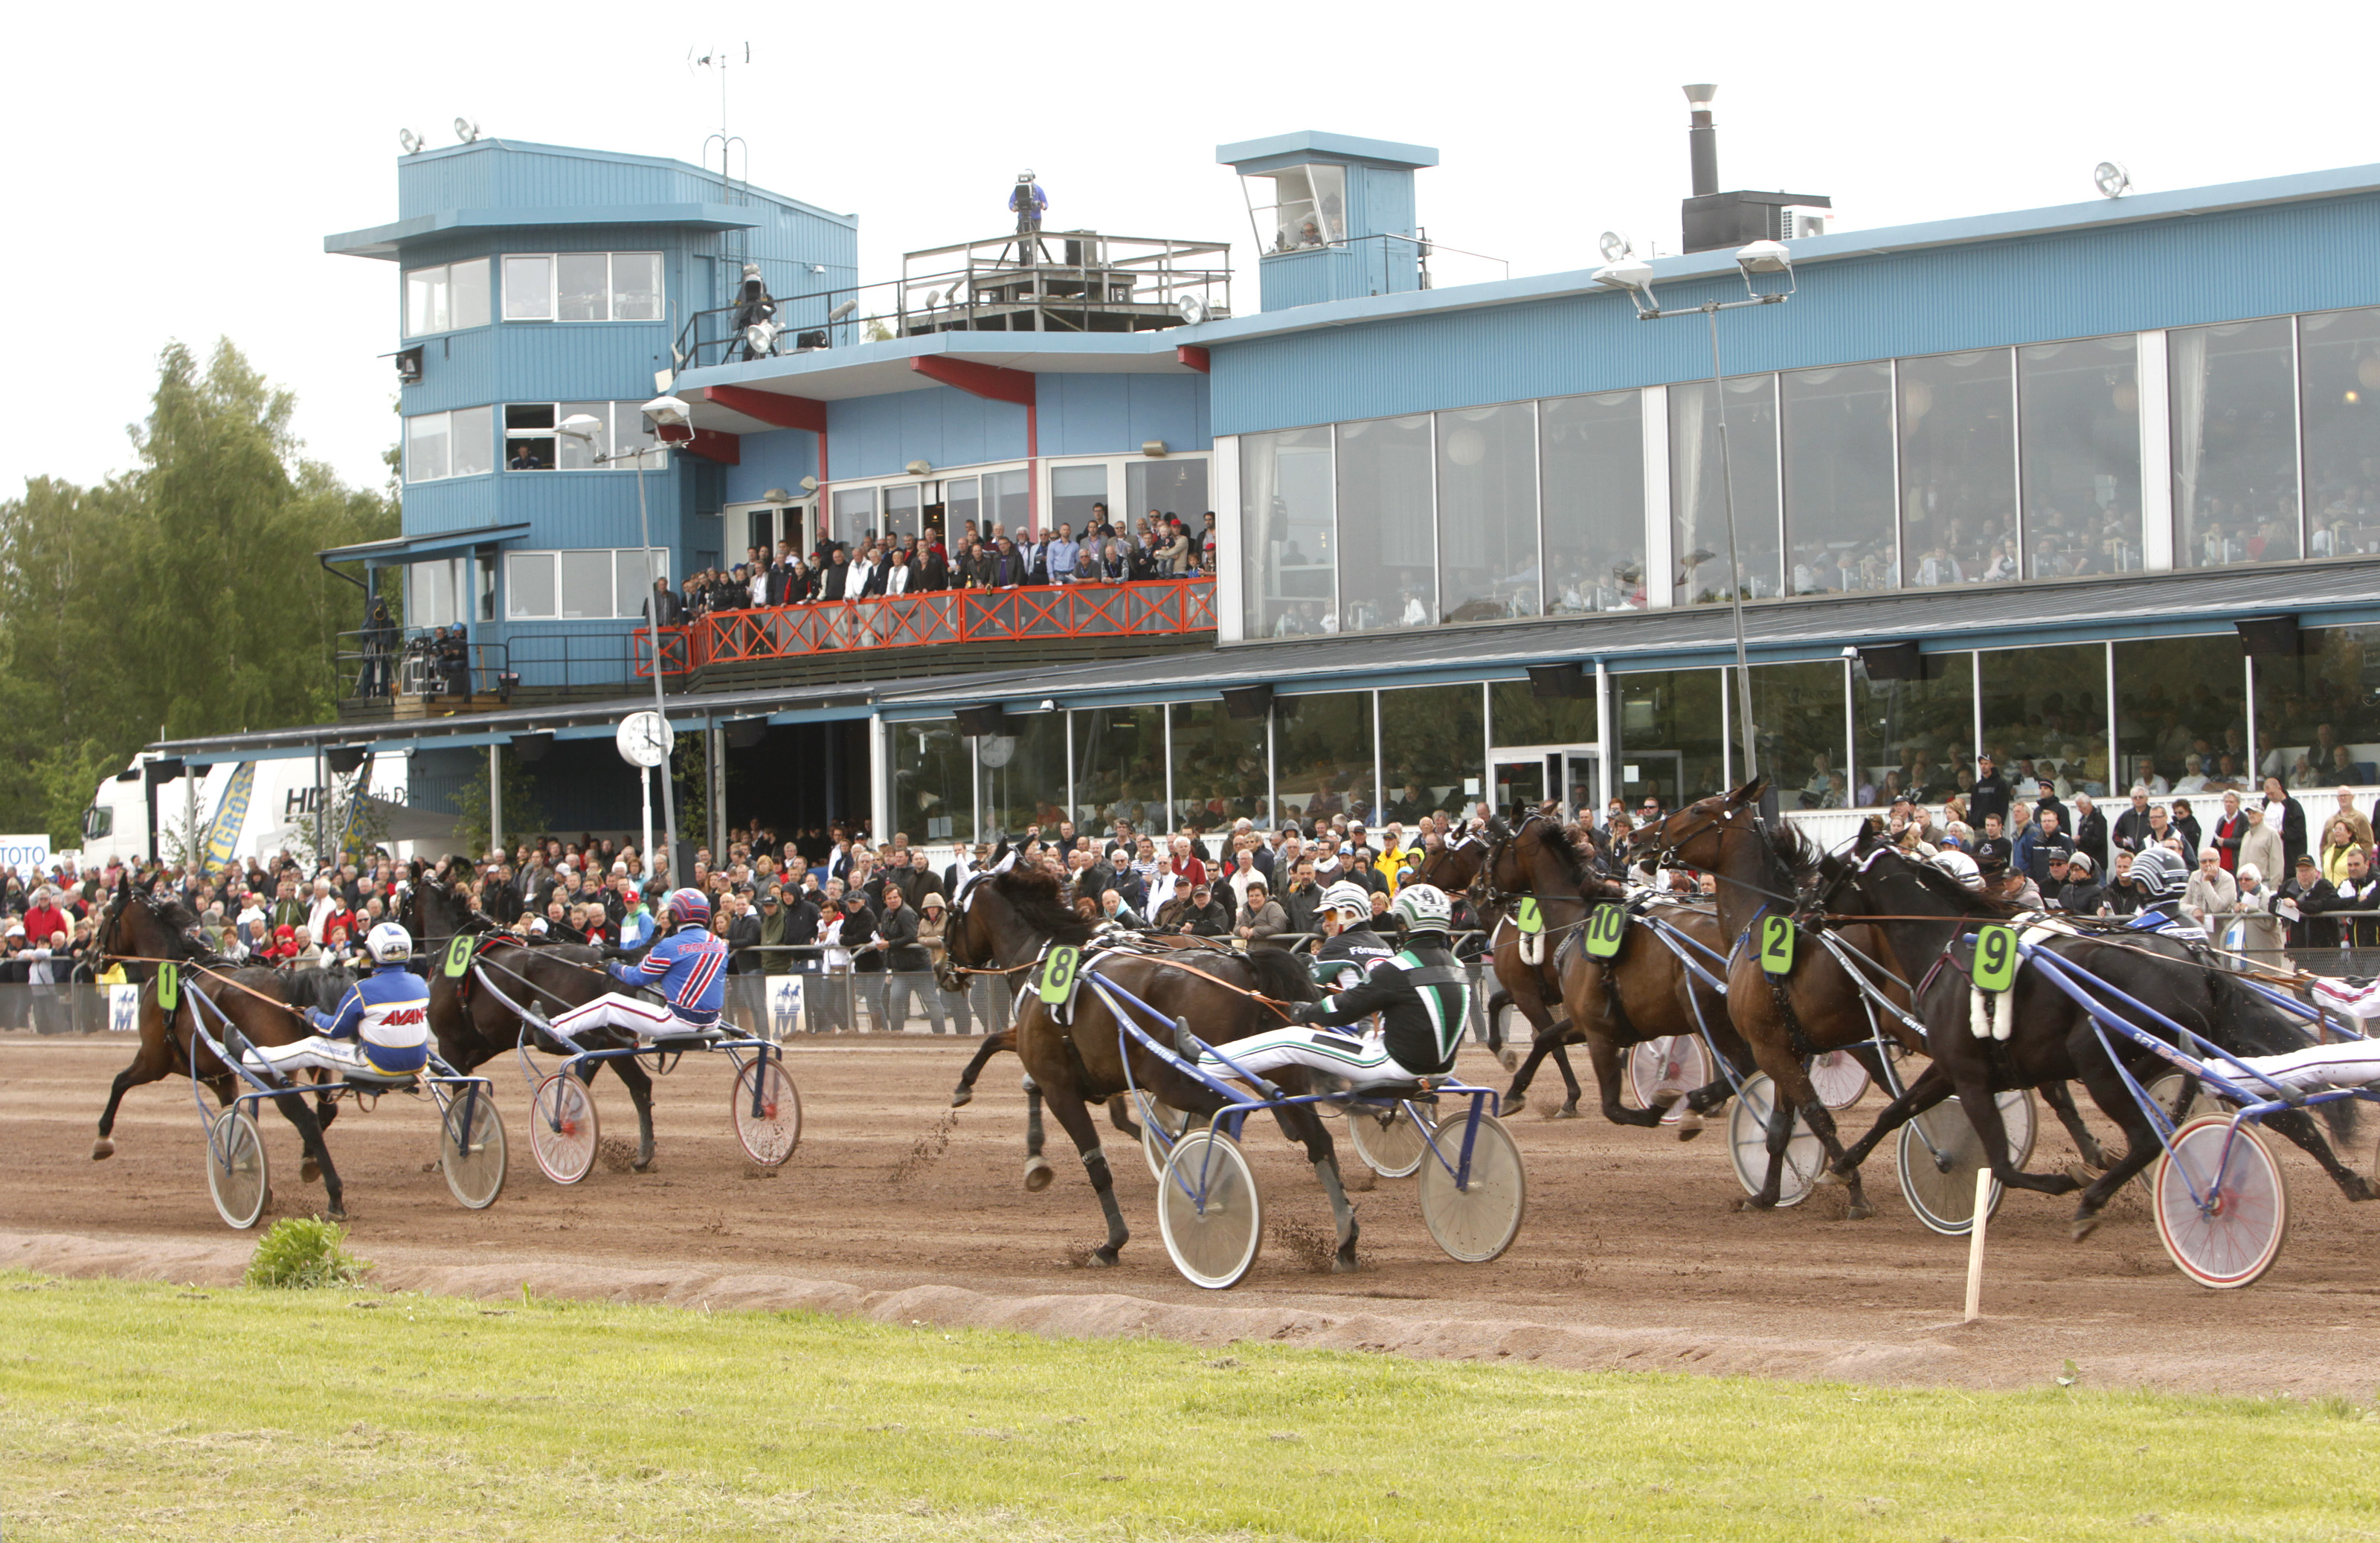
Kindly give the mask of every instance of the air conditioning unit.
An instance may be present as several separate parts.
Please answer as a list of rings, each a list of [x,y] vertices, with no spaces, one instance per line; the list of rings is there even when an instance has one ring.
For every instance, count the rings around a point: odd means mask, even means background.
[[[1814,212],[1795,210],[1786,212],[1784,238],[1791,239],[1826,235],[1828,215]]]

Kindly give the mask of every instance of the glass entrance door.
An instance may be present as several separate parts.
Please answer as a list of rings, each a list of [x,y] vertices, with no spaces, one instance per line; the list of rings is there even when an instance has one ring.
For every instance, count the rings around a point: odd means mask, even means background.
[[[1540,806],[1546,797],[1546,761],[1540,754],[1509,756],[1499,753],[1493,767],[1492,811],[1512,820]]]
[[[1493,804],[1495,811],[1510,818],[1536,808],[1549,799],[1560,802],[1564,820],[1575,820],[1597,809],[1597,751],[1587,747],[1540,747],[1495,751],[1493,762]]]

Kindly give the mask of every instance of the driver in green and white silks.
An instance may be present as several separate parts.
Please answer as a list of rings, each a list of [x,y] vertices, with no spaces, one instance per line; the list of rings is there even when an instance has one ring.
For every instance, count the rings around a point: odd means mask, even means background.
[[[1372,930],[1368,895],[1354,884],[1335,884],[1322,896],[1321,921],[1330,936],[1316,968],[1355,972],[1355,980],[1319,1002],[1296,1005],[1290,1025],[1229,1044],[1230,1063],[1257,1076],[1292,1065],[1319,1070],[1359,1083],[1416,1079],[1451,1071],[1464,1027],[1470,990],[1466,973],[1450,948],[1451,905],[1443,892],[1427,883],[1408,884],[1391,906],[1408,931],[1402,950]],[[1200,1069],[1230,1075],[1232,1068],[1210,1051],[1200,1058]],[[1350,1032],[1349,1028],[1378,1014],[1378,1027]]]

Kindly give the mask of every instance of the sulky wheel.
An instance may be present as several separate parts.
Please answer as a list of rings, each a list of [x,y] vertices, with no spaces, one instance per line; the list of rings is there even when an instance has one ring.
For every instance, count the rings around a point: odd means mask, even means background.
[[[1456,1170],[1462,1163],[1463,1125],[1457,1121],[1439,1128],[1434,1154],[1419,1169],[1417,1197],[1427,1230],[1441,1249],[1461,1263],[1487,1263],[1501,1256],[1515,1238],[1525,1212],[1525,1175],[1520,1151],[1501,1122],[1482,1110],[1477,1116],[1467,1172],[1462,1185],[1457,1184]]]
[[[1189,1132],[1175,1143],[1160,1185],[1159,1219],[1166,1249],[1182,1274],[1195,1285],[1212,1290],[1228,1289],[1242,1280],[1255,1263],[1262,1245],[1261,1208],[1253,1172],[1235,1141],[1208,1126]]]
[[[219,1114],[209,1136],[208,1181],[213,1202],[224,1221],[234,1229],[246,1230],[256,1224],[269,1199],[269,1183],[266,1154],[256,1126],[249,1113],[237,1106]]]
[[[1755,1074],[1744,1082],[1729,1115],[1730,1151],[1736,1174],[1747,1195],[1757,1195],[1765,1183],[1767,1168],[1767,1123],[1775,1097],[1773,1081],[1764,1073]],[[1796,1205],[1808,1197],[1825,1162],[1823,1144],[1796,1112],[1782,1165],[1778,1204],[1781,1208]]]
[[[506,1179],[508,1153],[504,1129],[491,1089],[482,1085],[467,1085],[448,1097],[443,1114],[440,1161],[451,1191],[463,1207],[475,1210],[488,1209],[501,1194]]]
[[[1957,1096],[1951,1096],[1916,1116],[1902,1127],[1897,1141],[1899,1177],[1903,1197],[1925,1227],[1942,1235],[1961,1236],[1973,1230],[1975,1174],[1987,1165],[1980,1139]],[[1995,1095],[2010,1146],[2011,1165],[2022,1169],[2031,1155],[2037,1125],[2032,1095],[2026,1090],[2009,1090]],[[1994,1183],[1987,1214],[1996,1216],[2004,1190]]]
[[[1153,1178],[1162,1182],[1166,1164],[1173,1146],[1188,1127],[1191,1117],[1157,1099],[1146,1089],[1137,1089],[1135,1094],[1145,1160]]]
[[[774,1055],[743,1063],[731,1091],[731,1116],[737,1137],[753,1161],[765,1168],[777,1168],[789,1160],[799,1141],[803,1123],[799,1093],[779,1057]]]
[[[599,1137],[597,1110],[589,1089],[577,1076],[566,1072],[548,1076],[538,1087],[533,1101],[531,1123],[532,1153],[540,1170],[555,1184],[568,1185],[583,1180],[592,1169]]]
[[[2213,1113],[2192,1120],[2174,1134],[2169,1148],[2156,1162],[2153,1207],[2160,1240],[2183,1275],[2209,1289],[2234,1289],[2253,1283],[2272,1266],[2287,1236],[2289,1213],[2285,1177],[2258,1131],[2244,1125],[2231,1137],[2229,1116]]]
[[[1840,1111],[1857,1103],[1869,1087],[1870,1079],[1864,1068],[1853,1055],[1844,1050],[1824,1051],[1811,1060],[1807,1073],[1815,1091],[1828,1111]]]
[[[1380,1178],[1398,1179],[1412,1175],[1419,1166],[1429,1148],[1425,1131],[1435,1127],[1435,1112],[1427,1105],[1406,1101],[1385,1107],[1353,1104],[1347,1111],[1346,1124],[1359,1156]]]
[[[1682,1095],[1705,1086],[1711,1080],[1710,1058],[1700,1038],[1694,1035],[1680,1035],[1642,1041],[1629,1051],[1628,1070],[1631,1087],[1641,1108],[1656,1108],[1658,1095],[1671,1090]],[[1663,1115],[1661,1124],[1675,1125],[1686,1111],[1682,1098],[1671,1101]]]

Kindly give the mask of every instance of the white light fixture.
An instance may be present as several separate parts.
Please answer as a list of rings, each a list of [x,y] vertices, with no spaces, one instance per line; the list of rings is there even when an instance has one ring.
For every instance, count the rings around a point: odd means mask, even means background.
[[[418,154],[424,147],[424,142],[421,137],[408,128],[400,128],[398,138],[403,153],[409,155]]]
[[[773,355],[780,330],[773,322],[765,319],[747,325],[744,330],[747,354],[752,357],[768,357]]]
[[[1151,458],[1163,458],[1168,453],[1168,446],[1165,441],[1155,439],[1145,441],[1140,450],[1144,456]]]
[[[1058,705],[1053,699],[1043,699],[1039,705],[1039,710],[1043,711],[1056,711]]]
[[[793,501],[793,495],[789,491],[783,488],[772,488],[763,492],[762,501],[769,504],[786,504]]]
[[[2102,196],[2111,200],[2119,198],[2131,188],[2131,180],[2128,170],[2119,162],[2103,161],[2095,166],[2093,174],[2095,185]]]
[[[591,443],[601,434],[604,427],[601,419],[588,414],[575,414],[562,420],[555,431],[562,436]]]
[[[460,141],[467,144],[474,142],[480,135],[479,125],[466,117],[457,115],[453,122],[454,130]]]
[[[806,265],[808,272],[814,274],[822,273],[827,271],[824,264],[810,263]]]
[[[929,461],[921,458],[909,461],[905,468],[908,475],[923,477],[930,473],[933,468]]]
[[[813,476],[806,476],[800,480],[799,486],[807,492],[815,492],[820,485],[817,478]]]
[[[1183,297],[1177,303],[1177,310],[1186,324],[1198,325],[1211,319],[1211,310],[1203,298],[1194,295]]]
[[[1607,263],[1616,263],[1634,255],[1633,242],[1623,234],[1615,230],[1606,230],[1598,237],[1598,249]]]
[[[1791,273],[1791,260],[1787,248],[1781,242],[1766,239],[1751,243],[1740,249],[1735,255],[1738,264],[1747,276],[1755,273]]]
[[[1626,260],[1610,262],[1596,270],[1591,276],[1593,282],[1600,286],[1641,293],[1648,288],[1654,277],[1654,271],[1649,263],[1640,259],[1631,258]]]
[[[645,404],[640,410],[657,424],[671,427],[690,427],[690,407],[684,400],[674,395],[663,395]]]
[[[1686,84],[1682,89],[1689,101],[1691,111],[1709,111],[1718,87],[1711,83]]]
[[[845,300],[832,309],[828,315],[827,320],[830,324],[841,322],[854,313],[857,308],[857,302],[855,298]]]

